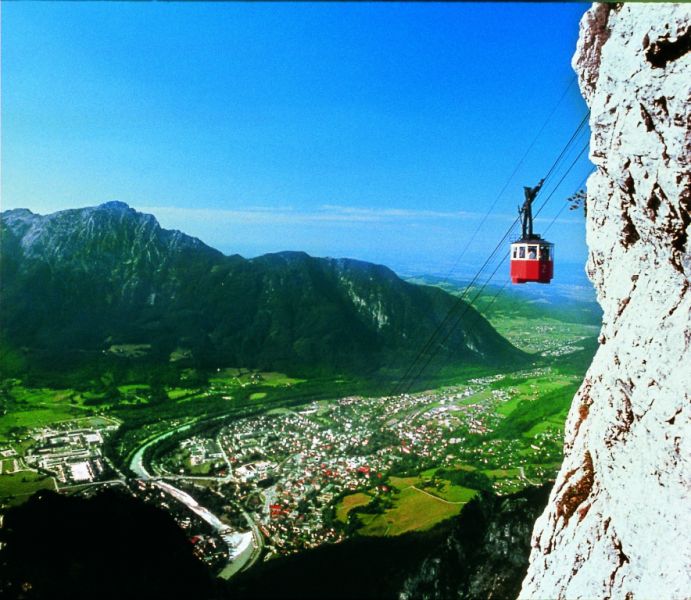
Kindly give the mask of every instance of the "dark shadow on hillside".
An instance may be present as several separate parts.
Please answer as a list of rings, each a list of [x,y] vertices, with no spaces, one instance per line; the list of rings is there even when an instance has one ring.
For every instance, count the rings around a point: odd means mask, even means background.
[[[450,520],[425,533],[406,534],[395,538],[358,538],[336,545],[319,548],[299,555],[270,561],[235,579],[229,584],[232,597],[241,599],[272,598],[320,598],[425,599],[438,600],[453,598],[465,599],[516,598],[527,569],[533,523],[547,503],[550,486],[542,486],[503,498],[484,493],[466,506],[460,516]]]
[[[527,569],[533,523],[546,504],[550,485],[501,498],[484,492],[466,506],[461,515],[443,523],[428,532],[408,534],[393,538],[358,538],[262,564],[226,583],[211,577],[206,567],[193,556],[188,540],[169,515],[125,493],[107,490],[89,499],[63,496],[49,491],[38,492],[28,502],[7,512],[1,536],[5,545],[0,552],[0,594],[3,598],[22,599],[229,598],[240,600],[254,598],[364,598],[411,600],[424,597],[429,600],[503,598],[516,597]]]
[[[214,597],[215,583],[204,566],[192,555],[192,547],[181,530],[168,514],[125,493],[107,490],[90,499],[59,495],[50,491],[39,492],[24,504],[8,510],[0,536],[6,545],[0,552],[0,596],[9,599],[83,599],[186,598],[205,599]]]

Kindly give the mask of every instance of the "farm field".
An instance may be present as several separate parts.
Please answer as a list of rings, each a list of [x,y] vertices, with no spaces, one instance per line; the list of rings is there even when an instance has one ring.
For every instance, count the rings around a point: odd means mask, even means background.
[[[476,490],[459,486],[446,482],[445,481],[439,489],[427,489],[426,491],[431,494],[449,502],[458,503],[458,502],[465,503],[469,502],[476,494]]]
[[[294,378],[278,372],[265,372],[246,369],[230,367],[220,370],[209,379],[209,383],[213,385],[237,386],[258,385],[270,387],[290,386],[295,384],[304,383],[307,379]]]
[[[430,528],[444,520],[459,514],[465,502],[448,502],[416,487],[409,485],[393,495],[393,507],[380,514],[373,515],[365,514],[360,515],[364,527],[358,532],[362,535],[371,536],[395,536],[411,531],[423,531]]]
[[[372,536],[395,536],[411,531],[422,531],[430,528],[442,521],[460,513],[462,507],[476,495],[477,491],[443,481],[436,487],[429,487],[425,477],[401,477],[391,476],[386,483],[390,488],[390,493],[383,497],[387,507],[381,512],[374,514],[357,511],[357,517],[362,525],[358,530],[359,535]],[[339,521],[346,522],[351,511],[369,505],[376,496],[376,489],[365,492],[358,492],[344,497],[336,508],[336,516]],[[424,474],[429,475],[437,470],[431,469]]]
[[[336,510],[336,518],[342,522],[346,522],[348,515],[352,509],[369,504],[372,499],[372,496],[365,493],[360,492],[346,496],[345,496],[339,504]]]
[[[51,477],[31,471],[20,471],[12,474],[0,474],[0,498],[8,499],[8,504],[12,505],[21,503],[35,492],[41,489],[55,489],[55,484]]]
[[[58,421],[67,420],[91,415],[93,409],[84,405],[85,396],[71,389],[28,388],[15,381],[10,385],[6,385],[2,392],[2,403],[5,408],[5,413],[0,418],[0,440],[7,440],[11,434],[23,430],[43,426]]]

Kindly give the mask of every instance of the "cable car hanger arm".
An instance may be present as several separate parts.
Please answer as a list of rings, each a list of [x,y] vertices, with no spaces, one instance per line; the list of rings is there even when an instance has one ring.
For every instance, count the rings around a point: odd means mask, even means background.
[[[531,239],[535,237],[533,231],[533,225],[532,204],[541,188],[545,180],[544,177],[534,188],[524,187],[525,200],[521,208],[519,206],[519,217],[521,221],[522,229],[522,239]]]

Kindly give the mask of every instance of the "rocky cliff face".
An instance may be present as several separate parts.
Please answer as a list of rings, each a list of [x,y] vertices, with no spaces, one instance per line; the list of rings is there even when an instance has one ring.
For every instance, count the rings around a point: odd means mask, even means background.
[[[584,97],[590,108],[591,143],[590,156],[597,169],[587,184],[587,239],[590,251],[587,269],[604,312],[601,345],[572,406],[566,427],[565,459],[545,511],[535,524],[529,570],[522,589],[521,598],[688,598],[691,587],[690,419],[691,365],[689,214],[691,202],[690,158],[691,5],[656,4],[594,5],[582,18],[579,44],[573,61]]]
[[[537,488],[528,488],[511,496],[499,497],[484,492],[466,506],[460,516],[453,520],[450,530],[440,545],[427,555],[420,565],[409,573],[404,581],[397,600],[467,600],[515,598],[520,589],[521,582],[526,573],[532,522],[544,509],[549,491],[548,485]]]

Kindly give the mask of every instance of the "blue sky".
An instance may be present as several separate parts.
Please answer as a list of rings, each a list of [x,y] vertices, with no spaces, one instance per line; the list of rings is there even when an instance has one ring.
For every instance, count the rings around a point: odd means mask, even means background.
[[[447,274],[454,263],[458,277],[471,272],[494,246],[514,218],[524,185],[531,185],[544,175],[586,112],[570,65],[585,4],[107,3],[3,3],[2,12],[2,209],[25,207],[40,213],[119,200],[156,215],[163,226],[182,230],[223,251],[251,256],[278,250],[304,250],[317,256],[348,256],[387,264],[402,272],[425,271]],[[562,263],[583,264],[586,255],[582,214],[564,210],[548,231]],[[586,152],[546,206],[538,231],[545,228],[590,169]],[[551,118],[501,197],[499,193],[552,110]],[[464,255],[460,253],[498,195],[497,205]],[[583,136],[568,163],[588,140]]]

